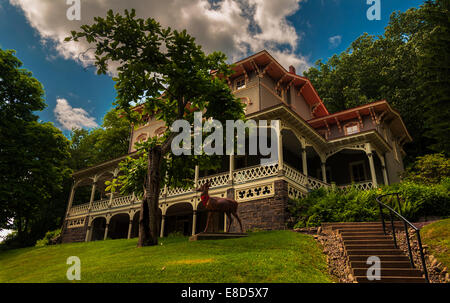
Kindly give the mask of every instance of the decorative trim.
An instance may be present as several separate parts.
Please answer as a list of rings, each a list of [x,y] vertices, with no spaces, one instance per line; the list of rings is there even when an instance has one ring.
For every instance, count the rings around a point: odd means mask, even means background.
[[[84,226],[86,221],[86,217],[81,217],[83,218],[72,219],[67,221],[67,228],[77,228],[82,227]]]
[[[275,194],[275,189],[273,181],[272,183],[264,184],[251,187],[249,187],[241,189],[236,189],[235,194],[235,200],[238,202],[243,202],[262,199],[265,198],[273,197]]]
[[[305,197],[306,197],[307,193],[305,193],[299,188],[294,186],[289,183],[288,184],[288,197],[291,199],[301,199]]]

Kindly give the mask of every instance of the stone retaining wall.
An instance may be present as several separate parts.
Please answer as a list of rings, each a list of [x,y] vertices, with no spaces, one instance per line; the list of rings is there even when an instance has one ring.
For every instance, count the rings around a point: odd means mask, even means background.
[[[287,211],[288,199],[288,194],[287,183],[284,181],[275,181],[275,195],[272,197],[258,200],[239,203],[238,214],[242,222],[244,230],[260,229],[261,230],[283,230],[287,228],[286,223],[289,216]],[[230,232],[240,232],[238,221],[234,219]]]

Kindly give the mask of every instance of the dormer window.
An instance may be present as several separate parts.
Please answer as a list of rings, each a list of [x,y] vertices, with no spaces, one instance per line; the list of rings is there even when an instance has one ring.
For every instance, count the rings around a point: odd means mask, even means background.
[[[346,135],[350,135],[355,134],[360,132],[359,124],[357,123],[348,123],[350,124],[346,124],[344,128],[345,129],[345,133]]]
[[[235,90],[237,90],[242,89],[246,87],[246,84],[245,77],[240,77],[235,80]]]

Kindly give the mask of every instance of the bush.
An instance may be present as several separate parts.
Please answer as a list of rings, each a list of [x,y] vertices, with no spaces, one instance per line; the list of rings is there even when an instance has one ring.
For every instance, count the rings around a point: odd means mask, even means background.
[[[407,169],[403,175],[405,181],[407,181],[424,184],[439,184],[445,179],[450,177],[450,159],[446,158],[441,152],[440,154],[431,154],[420,157],[417,158],[415,163]]]
[[[52,231],[48,231],[45,235],[43,239],[37,241],[35,247],[44,247],[44,246],[56,244],[57,239],[60,237],[61,233],[61,229],[59,229]]]
[[[435,216],[444,217],[450,216],[450,178],[446,178],[441,183],[428,185],[422,183],[404,182],[400,184],[396,184],[385,188],[384,192],[387,193],[399,192],[402,198],[402,202],[400,208],[395,202],[393,206],[395,210],[400,212],[404,217],[411,221],[415,221],[423,217]]]
[[[445,217],[450,216],[450,178],[446,178],[440,184],[427,185],[419,183],[410,182],[406,182],[385,187],[374,190],[362,191],[355,188],[344,190],[336,188],[332,189],[321,189],[313,191],[305,198],[290,201],[288,209],[293,219],[290,227],[298,228],[318,226],[325,222],[354,222],[375,221],[379,220],[379,208],[376,202],[376,197],[384,194],[393,193],[399,193],[402,199],[400,206],[396,201],[395,196],[389,196],[384,198],[382,202],[390,206],[410,221],[416,221],[422,217],[434,216]]]
[[[289,211],[294,218],[295,223],[294,228],[319,226],[322,222],[348,222],[371,221],[376,220],[378,215],[377,208],[374,202],[377,194],[375,191],[360,191],[355,188],[351,188],[347,190],[336,189],[321,189],[311,192],[306,198],[290,201]]]

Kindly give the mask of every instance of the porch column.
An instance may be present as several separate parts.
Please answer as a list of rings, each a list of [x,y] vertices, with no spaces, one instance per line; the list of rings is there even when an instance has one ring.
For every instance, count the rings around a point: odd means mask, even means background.
[[[278,168],[279,174],[281,174],[283,170],[283,148],[282,131],[282,127],[281,122],[279,122],[277,130],[278,148]]]
[[[321,166],[322,176],[323,182],[327,183],[326,167],[326,159],[321,159]]]
[[[67,207],[66,216],[68,215],[72,206],[73,201],[75,193],[76,187],[74,183],[71,188],[71,192],[70,193],[68,205]]]
[[[106,224],[104,236],[104,240],[108,239],[107,238],[109,226],[109,222],[106,223]]]
[[[129,221],[129,225],[128,230],[127,239],[130,239],[131,237],[131,233],[132,229],[133,219],[130,219]]]
[[[108,205],[109,209],[112,205],[113,196],[114,196],[113,192],[110,192],[110,197]]]
[[[235,158],[234,154],[233,154],[229,156],[229,183],[232,184],[234,183],[234,174],[235,162]]]
[[[160,237],[162,238],[164,237],[164,233],[165,219],[166,215],[162,215],[161,225],[160,232]]]
[[[197,216],[197,212],[195,209],[193,212],[192,230],[192,235],[195,235],[196,231],[196,226]]]
[[[369,161],[370,170],[373,186],[375,188],[379,187],[378,186],[376,178],[375,168],[373,159],[373,155],[372,152],[368,152],[367,154]]]
[[[86,233],[85,242],[89,242],[91,237],[92,230],[92,226],[90,222],[89,221],[88,227]],[[86,219],[89,220],[89,218]]]
[[[194,189],[195,187],[194,191],[198,188],[199,172],[199,167],[197,164],[195,167],[194,185]]]
[[[112,205],[112,201],[114,196],[114,194],[111,190],[110,197],[108,205],[109,209]],[[119,172],[119,169],[116,168],[113,173],[113,178],[114,180],[117,176]]]
[[[301,150],[302,154],[302,162],[303,174],[306,176],[308,176],[307,161],[307,155],[306,150],[303,146]]]
[[[383,176],[384,185],[389,185],[388,177],[387,173],[385,159],[383,154],[383,157],[379,157],[381,161],[382,166],[382,170]]]
[[[97,182],[96,178],[95,178],[92,185],[91,194],[90,199],[88,212],[90,212],[92,208],[95,196],[95,192],[97,184]]]

